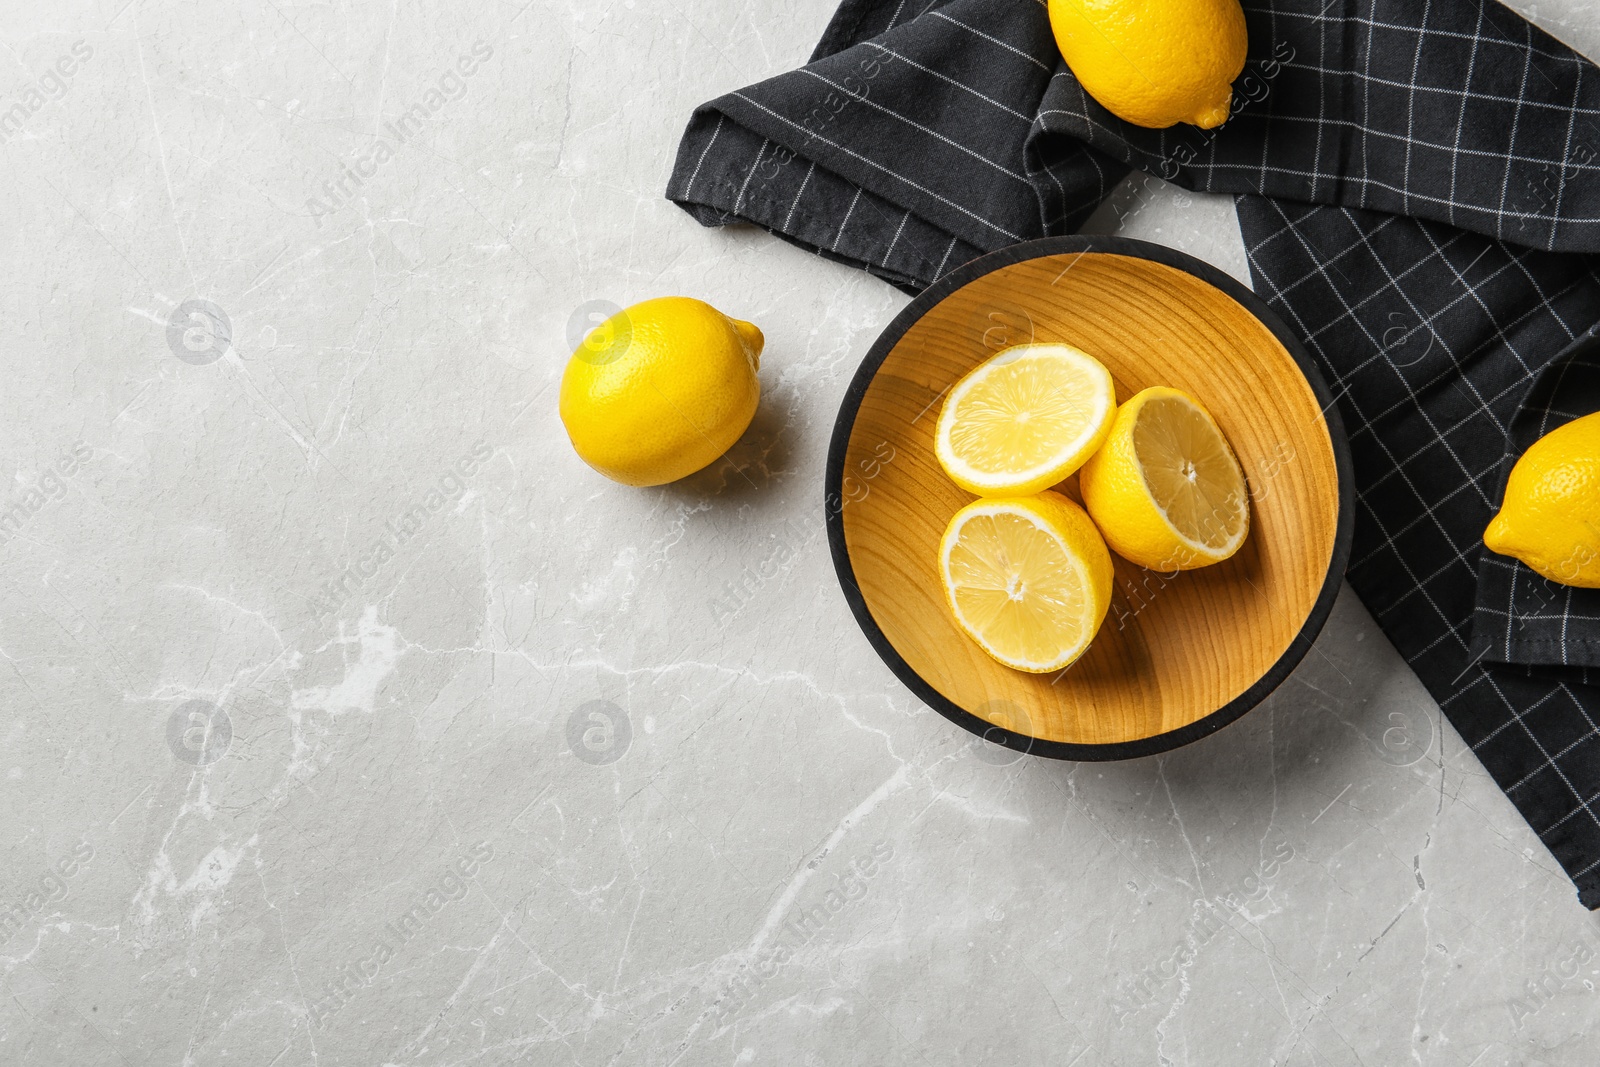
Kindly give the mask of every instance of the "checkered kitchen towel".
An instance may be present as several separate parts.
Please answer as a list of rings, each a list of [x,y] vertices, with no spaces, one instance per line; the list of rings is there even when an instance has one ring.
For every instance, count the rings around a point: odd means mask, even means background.
[[[1061,61],[1039,0],[844,0],[807,67],[712,100],[692,116],[667,193],[706,226],[748,221],[825,256],[860,266],[912,293],[967,259],[1020,240],[1073,232],[1133,167],[1191,189],[1234,194],[1255,286],[1318,358],[1350,433],[1359,504],[1349,580],[1462,735],[1570,875],[1587,907],[1600,904],[1600,593],[1555,586],[1480,546],[1512,460],[1533,437],[1600,406],[1600,69],[1492,0],[1245,0],[1251,57],[1235,88],[1233,117],[1220,130],[1144,130],[1119,121],[1085,95]]]

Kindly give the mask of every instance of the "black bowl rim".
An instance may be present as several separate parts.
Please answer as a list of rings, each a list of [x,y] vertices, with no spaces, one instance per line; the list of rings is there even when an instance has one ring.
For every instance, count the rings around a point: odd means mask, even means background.
[[[825,474],[825,519],[833,565],[848,605],[870,644],[899,680],[929,706],[954,723],[991,742],[1016,751],[1069,761],[1113,761],[1153,755],[1187,745],[1232,723],[1274,691],[1305,657],[1330,614],[1348,563],[1353,532],[1354,486],[1348,439],[1338,407],[1316,364],[1298,339],[1254,292],[1221,270],[1178,249],[1124,237],[1075,235],[1030,240],[989,253],[946,273],[916,297],[883,330],[856,371],[843,400],[832,432]],[[911,326],[951,293],[990,272],[1031,259],[1090,251],[1155,261],[1193,275],[1231,297],[1268,328],[1294,360],[1320,405],[1334,455],[1338,485],[1338,514],[1333,548],[1323,585],[1303,625],[1278,660],[1249,688],[1217,710],[1179,729],[1131,741],[1101,744],[1050,741],[1006,730],[970,713],[934,688],[906,663],[875,622],[856,581],[845,542],[842,482],[849,441],[862,400],[881,365]]]

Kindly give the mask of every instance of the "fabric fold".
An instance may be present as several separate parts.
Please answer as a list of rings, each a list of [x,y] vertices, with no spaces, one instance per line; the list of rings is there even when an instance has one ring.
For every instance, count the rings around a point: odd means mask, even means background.
[[[1450,2],[1431,0],[1284,0],[1245,4],[1250,44],[1246,68],[1234,84],[1233,112],[1225,125],[1212,132],[1181,124],[1165,130],[1146,130],[1116,119],[1067,76],[1053,116],[1055,129],[1123,162],[1195,191],[1251,194],[1303,202],[1376,210],[1450,225],[1528,247],[1567,252],[1600,251],[1600,73],[1589,61],[1493,0]]]
[[[805,67],[720,97],[697,110],[682,142],[667,194],[706,225],[747,220],[815,251],[856,263],[913,291],[973,255],[1028,239],[1075,231],[1128,170],[1075,141],[1030,146],[1046,88],[1064,71],[1040,7],[1032,3],[993,4],[990,0],[946,0],[904,21],[895,21],[891,4],[888,26],[871,38],[844,45],[842,28],[876,24],[861,4],[841,10],[824,41],[836,46]],[[832,230],[814,223],[828,217]],[[854,205],[841,216],[838,203]]]

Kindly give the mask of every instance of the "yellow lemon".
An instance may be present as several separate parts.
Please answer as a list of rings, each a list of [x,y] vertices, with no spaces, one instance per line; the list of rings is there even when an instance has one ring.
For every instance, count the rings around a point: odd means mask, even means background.
[[[1028,496],[1055,484],[1077,470],[1107,436],[1116,408],[1110,372],[1094,358],[1066,343],[1016,345],[995,355],[962,378],[951,391],[941,411],[935,433],[935,453],[943,469],[958,485],[978,495]]]
[[[1209,130],[1228,118],[1233,80],[1240,75],[1246,59],[1247,29],[1239,0],[1048,0],[1048,12],[1054,35],[1065,61],[1086,92],[1113,114],[1140,127],[1164,128],[1184,121]]]
[[[757,373],[764,335],[752,324],[727,317],[706,302],[686,297],[663,297],[642,302],[617,313],[590,331],[568,362],[561,383],[559,412],[577,455],[606,477],[633,486],[657,485],[683,478],[714,462],[745,432],[756,410],[760,393]]]
[[[1141,391],[1120,408],[1105,445],[1082,467],[1079,482],[1085,505],[1111,548],[1124,558],[1146,568],[1186,570],[1220,562],[1232,556],[1245,540],[1249,525],[1248,491],[1240,465],[1214,419],[1194,398],[1176,388],[1156,387]]]
[[[1092,521],[1079,506],[1058,493],[1048,492],[1029,497],[980,499],[963,508],[951,519],[940,545],[940,566],[947,601],[959,626],[990,656],[1009,667],[1035,673],[1053,672],[1069,665],[1086,650],[1108,611],[1113,583],[1112,558]]]
[[[1518,559],[1550,581],[1582,588],[1600,588],[1600,411],[1567,423],[1539,439],[1519,459],[1509,475],[1503,505],[1484,534],[1484,544],[1490,551]]]

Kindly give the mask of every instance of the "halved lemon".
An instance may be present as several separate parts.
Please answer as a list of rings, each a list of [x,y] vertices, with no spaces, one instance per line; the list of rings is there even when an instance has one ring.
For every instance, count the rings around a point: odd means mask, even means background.
[[[951,520],[940,544],[940,568],[947,600],[958,625],[989,655],[1008,667],[1035,673],[1054,672],[1072,663],[1086,650],[1105,617],[1112,593],[1113,567],[1109,551],[1088,515],[1077,505],[1059,493],[1047,492],[1028,497],[980,499],[961,509]]]
[[[1215,420],[1195,398],[1177,389],[1155,387],[1141,391],[1121,406],[1104,446],[1081,468],[1079,483],[1084,502],[1111,549],[1137,565],[1163,570],[1188,570],[1223,561],[1239,550],[1249,530],[1249,493],[1241,467]]]
[[[1055,342],[1015,346],[1002,351],[967,374],[954,386],[940,413],[935,436],[936,457],[951,479],[970,492],[986,496],[1018,496],[1034,494],[1055,484],[1077,470],[1105,440],[1117,408],[1111,374],[1097,359],[1071,346]]]

